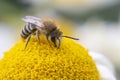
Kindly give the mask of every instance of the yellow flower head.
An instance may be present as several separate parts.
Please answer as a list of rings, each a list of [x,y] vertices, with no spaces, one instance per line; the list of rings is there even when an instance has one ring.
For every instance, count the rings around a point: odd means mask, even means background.
[[[25,50],[23,50],[25,43],[23,40],[21,40],[17,43],[16,43],[14,47],[11,48],[8,52],[4,53],[4,58],[0,60],[0,80],[99,80],[99,74],[94,63],[92,59],[88,54],[88,51],[80,45],[71,40],[63,38],[60,49],[57,49],[51,42],[47,43],[49,42],[44,38],[41,38],[40,43],[40,45],[37,40],[33,36]]]

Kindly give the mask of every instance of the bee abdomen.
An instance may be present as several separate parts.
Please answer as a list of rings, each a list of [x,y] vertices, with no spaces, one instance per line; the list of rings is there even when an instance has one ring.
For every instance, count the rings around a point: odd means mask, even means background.
[[[28,24],[27,26],[26,24],[22,30],[21,37],[23,38],[27,38],[34,30],[35,32],[35,29],[33,25],[32,24]]]

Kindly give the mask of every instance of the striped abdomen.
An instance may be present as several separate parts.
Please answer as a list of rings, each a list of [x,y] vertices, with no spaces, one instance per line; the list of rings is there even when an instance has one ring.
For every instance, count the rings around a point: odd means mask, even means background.
[[[36,25],[29,23],[27,24],[29,25],[25,25],[22,30],[21,37],[25,39],[32,33],[36,31],[36,26],[35,28]]]

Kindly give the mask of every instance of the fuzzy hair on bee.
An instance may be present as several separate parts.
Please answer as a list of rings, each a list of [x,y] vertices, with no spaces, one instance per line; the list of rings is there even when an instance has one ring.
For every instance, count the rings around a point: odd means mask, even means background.
[[[62,37],[69,38],[75,40],[80,40],[78,38],[74,38],[69,36],[64,36],[62,31],[58,28],[54,21],[50,19],[42,19],[32,16],[25,16],[22,20],[27,23],[23,28],[21,33],[21,37],[24,39],[26,39],[26,43],[24,49],[27,47],[28,43],[29,42],[32,35],[35,34],[37,37],[39,43],[40,41],[40,34],[44,34],[45,35],[47,40],[49,41],[49,37],[50,39],[54,44],[56,48],[57,47],[60,48],[61,40]]]

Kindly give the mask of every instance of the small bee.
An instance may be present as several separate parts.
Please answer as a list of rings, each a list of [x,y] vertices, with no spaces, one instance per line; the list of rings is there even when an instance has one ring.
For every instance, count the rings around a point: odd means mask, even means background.
[[[60,30],[52,20],[46,19],[42,19],[35,17],[31,16],[27,16],[22,19],[22,20],[28,23],[27,24],[27,25],[24,26],[21,33],[21,37],[24,39],[27,39],[26,42],[24,49],[27,47],[28,43],[30,40],[32,34],[35,34],[37,37],[39,43],[40,41],[40,36],[39,38],[40,34],[44,34],[45,35],[47,40],[49,41],[49,36],[51,40],[54,44],[56,48],[57,47],[60,48],[61,38],[64,37],[76,40],[80,40],[79,39],[68,36],[64,36],[62,31],[60,31]],[[58,41],[58,45],[56,44]]]

